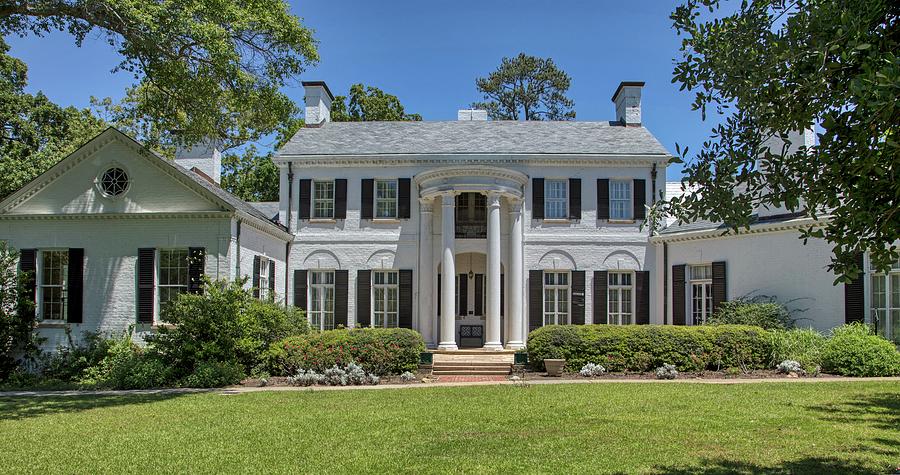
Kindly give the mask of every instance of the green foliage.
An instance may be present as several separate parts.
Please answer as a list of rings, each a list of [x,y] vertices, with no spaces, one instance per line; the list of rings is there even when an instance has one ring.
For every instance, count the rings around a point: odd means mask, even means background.
[[[336,96],[332,104],[331,117],[332,121],[337,122],[364,121],[421,121],[422,117],[418,114],[407,114],[403,106],[395,95],[388,94],[375,86],[366,86],[359,83],[351,86],[349,93],[349,99],[345,96]]]
[[[241,154],[227,153],[222,156],[222,173],[221,186],[225,189],[239,198],[246,201],[279,201],[279,171],[271,159],[271,154],[259,155],[256,146],[250,145]]]
[[[705,116],[709,108],[718,114],[712,136],[693,157],[679,147],[675,163],[685,163],[683,185],[697,191],[656,203],[651,221],[659,225],[659,217],[668,213],[683,221],[707,220],[728,223],[735,232],[751,224],[755,208],[771,206],[828,218],[802,231],[802,238],[823,238],[833,246],[832,269],[845,281],[858,275],[856,255],[867,250],[875,268],[884,270],[900,256],[895,241],[900,232],[900,218],[895,197],[900,196],[900,128],[900,102],[896,101],[900,87],[900,37],[897,33],[900,11],[891,0],[807,1],[746,1],[722,14],[719,0],[686,0],[671,16],[678,34],[683,36],[680,59],[676,62],[673,81],[695,94],[694,108]],[[803,147],[769,149],[769,139],[787,139],[789,132],[807,129],[815,123],[821,127],[818,145],[812,150]]]
[[[0,381],[4,380],[13,373],[22,361],[33,358],[38,353],[38,341],[33,331],[36,324],[33,309],[33,303],[24,297],[24,281],[34,277],[18,272],[18,252],[7,245],[5,241],[0,240]],[[25,319],[20,314],[20,310],[24,310]]]
[[[290,13],[288,4],[282,0],[260,0],[251,2],[195,0],[104,0],[96,1],[63,0],[59,1],[12,1],[0,5],[0,35],[41,36],[52,30],[68,32],[79,45],[91,31],[105,37],[123,59],[116,69],[133,75],[136,81],[120,113],[146,125],[138,128],[177,132],[177,140],[193,144],[211,136],[236,144],[262,137],[288,121],[296,111],[296,106],[280,89],[299,77],[308,65],[317,62],[318,55],[311,31],[300,24],[300,19]]]
[[[25,92],[27,84],[27,68],[25,63],[8,55],[9,47],[0,35],[0,105],[0,155],[0,199],[4,198],[35,178],[103,129],[104,123],[92,115],[89,110],[82,110],[71,107],[63,108],[53,103],[41,93],[31,94]],[[2,31],[3,15],[0,13],[0,31]]]
[[[705,369],[718,369],[735,366],[747,370],[764,368],[768,364],[771,352],[770,332],[758,327],[733,325],[698,326],[694,327],[650,325],[617,326],[611,325],[552,325],[539,328],[528,336],[528,362],[536,371],[542,368],[544,358],[565,358],[568,370],[576,371],[588,363],[600,364],[610,371],[630,371],[645,372],[671,363],[680,371],[701,371]]]
[[[476,87],[486,101],[473,103],[472,108],[487,110],[489,116],[495,120],[575,120],[574,102],[565,95],[571,85],[571,79],[567,74],[556,66],[552,59],[529,56],[521,53],[513,58],[503,57],[500,66],[486,77],[476,79]]]
[[[162,360],[157,353],[141,348],[132,341],[130,333],[126,333],[122,338],[108,341],[103,345],[107,350],[103,358],[97,363],[85,369],[82,376],[78,381],[80,387],[88,389],[146,389],[170,386],[173,380],[173,369]]]
[[[776,330],[771,332],[772,340],[772,356],[769,363],[771,367],[775,367],[783,361],[788,360],[798,361],[808,374],[815,374],[822,363],[822,352],[827,342],[825,336],[813,329],[793,329],[789,330]]]
[[[763,300],[747,298],[741,298],[731,301],[722,302],[706,323],[715,325],[722,324],[752,325],[768,329],[785,329],[793,326],[793,320],[790,313],[785,306],[773,300]]]
[[[147,338],[151,345],[176,372],[176,377],[180,378],[194,372],[197,365],[204,362],[240,363],[248,374],[258,362],[269,345],[289,335],[299,334],[309,331],[303,314],[274,302],[254,299],[250,290],[242,287],[246,279],[235,282],[206,280],[203,294],[182,293],[163,310],[162,317],[166,324],[159,327],[158,333]]]
[[[424,341],[418,332],[408,329],[363,328],[346,330],[342,329],[289,337],[272,345],[265,358],[272,374],[290,376],[295,374],[300,370],[313,370],[321,373],[334,366],[345,366],[351,362],[357,363],[367,372],[378,375],[400,374],[406,371],[417,371],[419,356],[425,349]]]
[[[182,387],[199,388],[215,388],[237,384],[245,377],[244,368],[240,364],[232,362],[225,362],[208,361],[198,363],[196,367],[192,373],[181,380],[178,385]]]
[[[118,339],[109,338],[100,333],[90,332],[84,332],[80,342],[75,342],[72,337],[71,330],[67,328],[65,333],[69,344],[57,347],[56,351],[43,354],[41,358],[41,374],[47,378],[56,379],[63,381],[76,382],[80,380],[88,369],[98,366],[108,354],[112,346],[120,343]]]
[[[870,327],[862,323],[853,323],[834,329],[822,352],[822,369],[828,373],[849,376],[892,376],[900,374],[900,351],[889,341],[873,333]]]

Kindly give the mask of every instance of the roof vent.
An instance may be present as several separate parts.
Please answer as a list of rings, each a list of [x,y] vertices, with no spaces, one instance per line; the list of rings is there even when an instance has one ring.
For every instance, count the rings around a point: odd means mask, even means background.
[[[458,111],[457,121],[486,121],[488,117],[487,116],[487,111],[483,110],[469,109],[463,109]]]

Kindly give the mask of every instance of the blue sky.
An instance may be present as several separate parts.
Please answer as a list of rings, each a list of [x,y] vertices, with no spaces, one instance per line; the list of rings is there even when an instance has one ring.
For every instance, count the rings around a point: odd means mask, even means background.
[[[679,40],[668,17],[678,3],[660,0],[618,1],[469,1],[396,1],[307,0],[291,2],[292,9],[315,33],[321,57],[320,63],[303,74],[302,80],[325,80],[335,94],[345,94],[351,84],[359,82],[377,86],[399,97],[409,112],[421,113],[425,120],[455,120],[456,111],[479,99],[473,80],[495,69],[503,57],[522,53],[551,58],[573,78],[569,96],[574,100],[578,120],[613,120],[614,108],[610,98],[620,80],[646,80],[643,96],[643,122],[673,154],[676,142],[696,150],[708,135],[711,124],[702,122],[699,113],[690,110],[692,95],[678,90],[678,85],[671,83],[673,59],[678,57]],[[69,35],[59,33],[44,37],[8,38],[12,55],[23,59],[29,66],[30,91],[41,90],[55,102],[66,105],[86,106],[90,96],[119,98],[133,79],[126,73],[113,74],[109,71],[119,62],[116,53],[101,40],[94,39],[77,48]],[[296,102],[302,102],[303,92],[298,84],[285,90]],[[681,170],[670,166],[668,179],[677,179]]]

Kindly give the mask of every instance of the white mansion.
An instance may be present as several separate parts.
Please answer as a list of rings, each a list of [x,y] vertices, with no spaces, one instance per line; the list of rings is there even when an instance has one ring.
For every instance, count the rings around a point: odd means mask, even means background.
[[[314,328],[396,326],[417,329],[431,348],[523,348],[529,331],[546,324],[701,324],[722,301],[750,294],[772,295],[806,309],[801,323],[825,330],[847,321],[874,321],[883,335],[900,341],[900,266],[889,276],[867,273],[853,284],[833,286],[834,276],[826,269],[831,251],[824,242],[798,240],[797,228],[809,224],[807,218],[777,210],[760,210],[748,233],[724,236],[718,222],[671,226],[653,236],[643,224],[647,206],[665,196],[668,152],[642,124],[641,82],[623,82],[613,94],[614,122],[536,122],[488,121],[483,111],[461,110],[457,122],[330,122],[331,93],[323,82],[306,82],[306,124],[273,159],[281,171],[278,203],[245,203],[219,188],[220,162],[216,149],[181,152],[174,162],[160,158],[114,128],[104,132],[0,204],[0,238],[21,251],[21,269],[36,272],[30,288],[48,348],[65,343],[65,330],[120,332],[134,324],[138,333],[154,331],[162,306],[178,292],[199,292],[200,275],[231,279],[246,276],[255,293],[303,308]]]

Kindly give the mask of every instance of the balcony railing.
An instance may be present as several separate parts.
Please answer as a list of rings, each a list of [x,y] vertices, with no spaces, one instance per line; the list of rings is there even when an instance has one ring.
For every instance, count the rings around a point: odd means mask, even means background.
[[[455,228],[455,237],[458,239],[486,239],[486,234],[487,227],[485,223],[471,223],[457,222]]]

